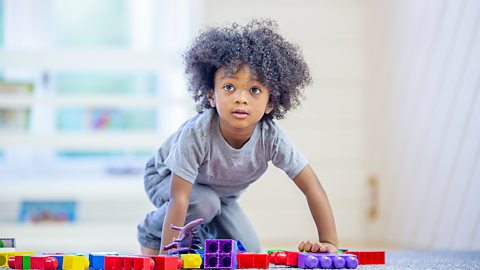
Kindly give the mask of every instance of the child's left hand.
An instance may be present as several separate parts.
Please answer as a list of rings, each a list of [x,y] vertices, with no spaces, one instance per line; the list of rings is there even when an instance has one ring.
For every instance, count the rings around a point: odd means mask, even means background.
[[[308,240],[309,241],[302,241],[298,247],[298,248],[300,252],[323,253],[336,253],[337,251],[337,247],[331,243],[325,242],[312,241]]]

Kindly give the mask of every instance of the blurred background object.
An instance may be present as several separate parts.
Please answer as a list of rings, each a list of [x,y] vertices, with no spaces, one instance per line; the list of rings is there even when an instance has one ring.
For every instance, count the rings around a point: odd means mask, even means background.
[[[186,92],[181,54],[198,32],[208,26],[247,22],[253,18],[276,19],[284,36],[301,47],[315,81],[306,90],[303,105],[278,123],[305,154],[321,179],[333,206],[342,248],[395,248],[461,250],[480,250],[480,201],[476,195],[480,190],[480,50],[480,2],[473,0],[378,1],[291,0],[237,1],[203,0],[76,1],[70,0],[0,0],[0,237],[16,237],[18,249],[74,251],[114,250],[137,253],[136,225],[152,207],[143,190],[142,169],[147,160],[169,134],[194,113],[194,103]],[[316,232],[303,196],[284,173],[273,167],[242,196],[241,202],[256,228],[264,247],[294,249],[300,240],[316,238]],[[26,209],[45,209],[56,214],[58,205],[75,218],[60,221],[36,222],[22,221],[20,213]]]

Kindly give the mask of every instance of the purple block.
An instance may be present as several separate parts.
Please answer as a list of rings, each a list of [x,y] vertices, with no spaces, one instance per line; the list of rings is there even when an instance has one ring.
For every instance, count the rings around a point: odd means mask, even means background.
[[[225,239],[206,239],[204,247],[204,268],[209,269],[235,269],[237,264],[236,260],[237,248],[237,244],[235,240]]]
[[[330,257],[326,256],[320,256],[320,268],[327,269],[332,268],[332,259]]]
[[[358,261],[355,255],[349,254],[322,253],[321,253],[300,253],[298,257],[298,268],[311,269],[315,268],[328,269],[355,269],[358,265]]]

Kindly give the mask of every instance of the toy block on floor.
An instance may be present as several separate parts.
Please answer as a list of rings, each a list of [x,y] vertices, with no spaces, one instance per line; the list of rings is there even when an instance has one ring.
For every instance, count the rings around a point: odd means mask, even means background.
[[[122,270],[123,268],[123,258],[119,256],[115,255],[105,255],[104,258],[104,270]]]
[[[153,259],[155,263],[155,270],[177,270],[182,268],[182,264],[183,264],[182,260],[178,257],[172,256],[159,255],[155,256],[146,256]]]
[[[351,254],[322,253],[300,253],[298,256],[298,268],[311,269],[315,268],[328,269],[356,269],[358,265],[358,261],[355,255]]]
[[[85,256],[77,255],[64,255],[63,258],[62,269],[65,270],[83,270],[88,269],[89,265],[89,261]]]
[[[347,251],[343,253],[346,254],[351,254],[356,255],[359,263],[359,265],[366,265],[381,264],[385,264],[385,251]]]
[[[8,267],[12,269],[23,269],[23,256],[19,255],[14,255],[16,256],[10,256],[8,260]]]
[[[58,267],[58,263],[57,259],[49,256],[41,255],[37,255],[39,256],[31,256],[30,259],[30,263],[31,269],[44,270],[54,270]]]
[[[119,254],[115,252],[93,252],[89,254],[89,260],[90,268],[96,270],[100,270],[105,268],[105,256],[114,256]]]
[[[242,268],[251,268],[264,269],[268,269],[269,267],[269,258],[267,254],[258,254],[246,252],[242,253],[238,253],[237,256],[237,268],[241,269]]]
[[[276,251],[270,253],[269,256],[270,263],[278,265],[285,265],[293,267],[297,267],[298,263],[298,256],[299,252],[291,251]]]
[[[54,255],[52,254],[48,256],[55,258],[57,260],[58,264],[57,268],[55,269],[58,270],[62,270],[63,264],[63,255],[58,254]]]
[[[181,268],[185,268],[192,269],[201,268],[202,264],[202,259],[200,254],[181,254],[181,258],[183,263],[183,267]]]
[[[237,267],[236,257],[238,249],[237,245],[237,241],[230,239],[206,239],[204,247],[204,269],[233,269]]]
[[[269,258],[269,262],[276,265],[286,265],[286,258],[287,258],[286,254],[283,250],[281,251],[275,251],[271,252],[268,254]]]
[[[124,256],[123,259],[123,270],[153,270],[155,267],[155,262],[152,258],[148,257],[138,256]]]
[[[31,255],[36,253],[32,251],[24,251],[18,252],[20,251],[16,251],[14,252],[0,252],[0,268],[7,268],[9,259],[10,258],[17,255]]]

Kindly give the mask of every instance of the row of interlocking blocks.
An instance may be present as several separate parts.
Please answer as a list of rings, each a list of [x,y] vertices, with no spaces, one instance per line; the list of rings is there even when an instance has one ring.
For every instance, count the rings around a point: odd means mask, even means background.
[[[17,255],[32,255],[36,253],[33,251],[16,251],[14,252],[0,252],[0,268],[8,268],[8,261],[10,257]]]
[[[335,261],[340,261],[336,263],[338,266],[342,265],[342,260],[336,257],[341,257],[345,262],[346,268],[348,268],[349,261],[352,261],[352,259],[346,255],[352,255],[356,256],[356,260],[358,261],[358,265],[366,265],[385,264],[385,251],[352,251],[344,250],[339,252],[341,256],[335,256],[335,254],[313,253],[313,256],[323,256],[327,255],[332,261],[332,267],[335,269]],[[285,265],[293,267],[308,268],[312,267],[302,267],[298,265],[298,257],[301,253],[292,251],[274,250],[269,251],[269,255],[270,263],[281,265]],[[324,265],[329,265],[328,259],[322,259]],[[315,259],[309,259],[313,261],[306,264],[310,264],[314,265]],[[356,263],[350,262],[351,268]],[[310,254],[308,253],[303,253],[304,254]],[[305,256],[307,255],[300,255]]]
[[[371,250],[373,251],[347,251],[343,253],[347,254],[351,254],[356,255],[359,263],[359,265],[364,265],[381,264],[385,264],[385,251],[375,251]]]
[[[8,266],[13,269],[19,270],[26,269],[51,270],[83,270],[89,268],[89,261],[86,257],[79,255],[59,255],[17,255],[9,257],[8,262]]]
[[[324,269],[356,269],[358,265],[358,261],[355,255],[349,254],[322,253],[321,253],[299,253],[298,258],[298,268],[311,269],[317,268]]]
[[[307,269],[356,269],[358,265],[358,261],[355,255],[351,254],[320,253],[302,253],[291,251],[274,251],[269,254],[270,263],[278,265],[286,265],[292,267]]]

